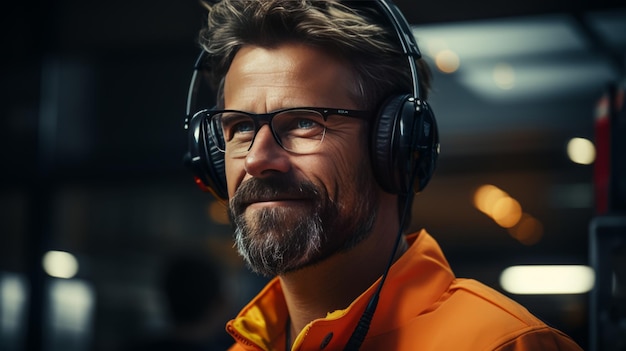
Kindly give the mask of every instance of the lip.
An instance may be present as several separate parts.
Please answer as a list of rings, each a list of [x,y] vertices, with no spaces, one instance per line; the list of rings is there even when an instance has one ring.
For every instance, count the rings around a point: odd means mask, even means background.
[[[256,199],[245,204],[246,209],[247,208],[274,207],[287,207],[300,206],[309,201],[308,199],[300,198],[273,198],[271,199]]]

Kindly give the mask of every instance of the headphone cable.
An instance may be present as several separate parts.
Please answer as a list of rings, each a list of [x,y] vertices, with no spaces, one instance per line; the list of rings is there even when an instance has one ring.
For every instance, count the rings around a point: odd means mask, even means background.
[[[411,196],[406,196],[405,205],[402,213],[401,220],[392,251],[387,265],[376,290],[374,294],[370,299],[353,332],[344,349],[344,351],[358,351],[366,336],[369,330],[370,325],[378,304],[379,298],[382,288],[390,269],[393,264],[403,233],[407,215],[411,208],[410,203],[414,197]],[[414,182],[410,181],[409,184],[409,188],[406,194],[411,194],[413,191]],[[417,172],[416,167],[412,167],[411,178],[409,179],[413,179]]]

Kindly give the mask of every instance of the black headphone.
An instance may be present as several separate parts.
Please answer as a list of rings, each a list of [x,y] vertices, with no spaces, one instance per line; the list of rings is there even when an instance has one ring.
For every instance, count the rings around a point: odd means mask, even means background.
[[[407,21],[395,4],[388,0],[375,1],[381,12],[393,26],[404,54],[407,58],[412,78],[412,92],[407,94],[391,96],[382,105],[371,127],[372,131],[370,147],[371,161],[376,180],[385,191],[403,196],[412,196],[414,191],[422,191],[429,181],[435,169],[439,151],[439,139],[436,121],[433,113],[426,101],[421,98],[418,75],[415,60],[421,58],[421,54]],[[209,127],[206,120],[199,114],[194,115],[201,78],[199,77],[205,70],[203,63],[206,53],[202,51],[195,63],[187,100],[185,127],[188,131],[188,152],[185,156],[185,163],[191,168],[197,183],[203,190],[211,192],[217,199],[224,201],[228,199],[223,152],[219,151],[209,135]],[[364,4],[364,1],[346,1],[346,3]]]

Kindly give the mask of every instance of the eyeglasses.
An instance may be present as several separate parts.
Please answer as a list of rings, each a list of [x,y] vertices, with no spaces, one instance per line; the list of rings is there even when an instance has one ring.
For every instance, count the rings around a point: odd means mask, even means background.
[[[330,116],[337,116],[364,119],[368,119],[371,114],[367,111],[311,107],[298,107],[285,109],[263,114],[257,114],[233,110],[204,110],[199,112],[207,125],[211,138],[219,150],[223,152],[228,151],[230,156],[244,156],[250,149],[258,132],[263,125],[268,124],[275,140],[285,150],[298,154],[304,154],[312,152],[320,146],[324,140],[327,128],[327,121]]]

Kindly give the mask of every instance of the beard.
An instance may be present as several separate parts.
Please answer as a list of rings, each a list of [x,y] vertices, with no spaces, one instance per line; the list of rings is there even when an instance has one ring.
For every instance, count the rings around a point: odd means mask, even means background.
[[[348,250],[366,238],[371,231],[376,218],[376,209],[378,201],[371,177],[358,176],[345,196],[346,202],[330,198],[325,188],[317,186],[309,181],[299,181],[289,178],[286,174],[262,179],[254,178],[242,183],[231,199],[228,212],[234,227],[234,239],[236,248],[251,270],[267,277],[285,274],[315,264],[336,253]],[[246,215],[247,205],[259,199],[276,199],[296,197],[303,206],[262,208]]]

